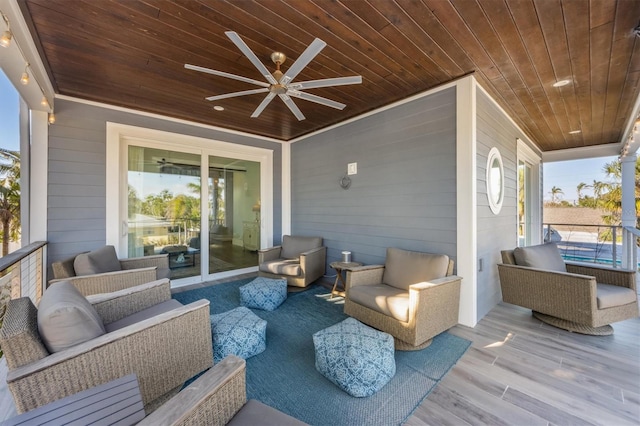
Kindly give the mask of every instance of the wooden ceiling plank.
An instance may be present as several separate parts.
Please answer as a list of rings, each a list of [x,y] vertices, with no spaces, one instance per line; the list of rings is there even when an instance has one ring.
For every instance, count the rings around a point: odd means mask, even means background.
[[[590,30],[600,26],[612,23],[615,17],[616,1],[596,0],[588,0],[589,8],[590,12],[589,16],[590,20]]]
[[[603,115],[606,102],[606,89],[609,76],[609,66],[608,62],[610,57],[613,32],[613,22],[590,29],[591,65],[591,81],[592,110],[591,114],[593,138],[595,143],[604,143],[603,138]]]

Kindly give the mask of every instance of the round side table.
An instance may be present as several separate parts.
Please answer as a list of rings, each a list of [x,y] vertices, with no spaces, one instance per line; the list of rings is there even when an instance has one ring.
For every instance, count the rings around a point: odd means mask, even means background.
[[[338,261],[330,263],[330,267],[336,270],[337,275],[331,293],[331,297],[334,297],[334,293],[340,295],[344,297],[346,289],[346,285],[344,280],[342,276],[342,271],[347,271],[353,268],[358,267],[364,264],[357,262],[342,262]],[[339,291],[337,288],[339,282],[342,286],[343,291]]]

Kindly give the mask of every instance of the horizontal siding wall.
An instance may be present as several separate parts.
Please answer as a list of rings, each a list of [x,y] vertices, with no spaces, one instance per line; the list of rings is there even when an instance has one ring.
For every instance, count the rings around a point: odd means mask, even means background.
[[[112,122],[239,144],[273,150],[273,207],[274,235],[281,235],[282,201],[281,191],[282,183],[281,144],[257,139],[130,113],[58,99],[56,103],[56,124],[49,126],[48,201],[47,221],[48,231],[48,263],[63,259],[84,251],[95,249],[105,244],[106,236],[106,122]]]
[[[342,250],[351,250],[353,260],[367,264],[384,263],[386,247],[397,247],[409,250],[444,253],[455,259],[456,251],[455,88],[450,88],[327,131],[293,144],[291,149],[292,211],[292,235],[322,236],[327,250],[327,263],[340,259]],[[350,162],[357,162],[357,174],[350,177],[352,181],[350,188],[345,191],[339,184]],[[328,274],[336,273],[327,267]]]
[[[524,135],[516,127],[482,91],[478,89],[477,96],[477,250],[478,261],[482,263],[482,271],[478,270],[477,295],[477,310],[478,320],[502,300],[497,267],[501,260],[500,250],[514,248],[517,242],[517,145],[516,138],[524,139]],[[486,172],[488,155],[491,147],[497,147],[502,157],[505,177],[504,199],[501,211],[496,215],[491,211],[487,197]]]

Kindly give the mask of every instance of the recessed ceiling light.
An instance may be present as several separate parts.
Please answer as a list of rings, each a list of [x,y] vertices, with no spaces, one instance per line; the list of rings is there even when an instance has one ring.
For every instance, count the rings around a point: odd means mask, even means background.
[[[217,105],[213,107],[214,110],[219,111],[224,111],[225,108],[219,105]]]
[[[553,87],[561,87],[567,85],[571,83],[571,80],[564,79],[566,80],[560,80],[553,84]]]
[[[572,130],[574,131],[570,131],[569,134],[577,134],[581,133],[581,130]]]

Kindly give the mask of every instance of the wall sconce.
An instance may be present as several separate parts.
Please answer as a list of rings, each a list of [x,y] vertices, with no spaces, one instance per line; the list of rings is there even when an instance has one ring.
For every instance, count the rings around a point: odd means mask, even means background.
[[[0,37],[0,46],[1,46],[5,48],[9,47],[10,43],[11,43],[12,35],[10,28],[10,24],[8,18],[4,13],[0,12],[1,15],[7,26],[7,30],[4,31]]]

